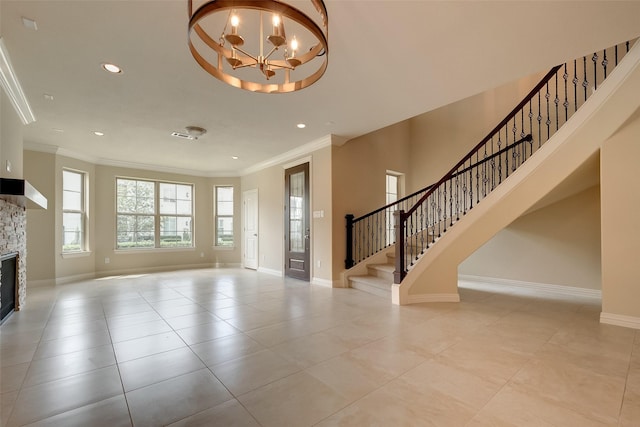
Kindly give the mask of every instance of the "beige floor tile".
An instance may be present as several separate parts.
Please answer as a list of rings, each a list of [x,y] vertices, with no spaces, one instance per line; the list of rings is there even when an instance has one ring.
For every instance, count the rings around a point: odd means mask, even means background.
[[[29,362],[0,368],[0,394],[16,391],[20,389],[27,374],[30,364]]]
[[[231,392],[236,396],[240,395],[275,381],[299,371],[300,369],[296,364],[278,355],[270,350],[263,350],[256,353],[211,367],[213,372]]]
[[[579,367],[571,363],[560,363],[543,360],[537,360],[527,365],[515,375],[511,382],[512,387],[521,393],[545,399],[555,404],[582,414],[586,417],[606,423],[612,423],[617,421],[624,391],[625,379],[599,374]]]
[[[306,370],[306,372],[321,381],[346,398],[351,402],[362,397],[385,384],[388,380],[386,374],[365,368],[362,364],[344,355],[341,355],[311,367]]]
[[[117,367],[112,366],[86,373],[22,389],[19,394],[12,414],[9,421],[8,426],[18,426],[41,420],[65,412],[122,394],[123,390]]]
[[[236,427],[261,427],[257,422],[237,400],[233,399],[207,410],[198,413],[169,425],[168,427],[206,427],[213,426]]]
[[[183,347],[187,344],[174,332],[169,332],[121,342],[113,344],[118,364],[135,359]]]
[[[16,401],[18,397],[19,391],[13,391],[0,394],[0,425],[4,426],[8,425],[9,418],[11,415]]]
[[[176,330],[177,334],[184,340],[187,345],[191,345],[220,338],[231,335],[238,334],[241,332],[240,331],[224,321],[220,320],[211,323],[207,323],[194,326],[187,328]]]
[[[244,334],[237,334],[193,345],[190,347],[207,366],[213,366],[235,359],[241,358],[265,349],[266,348]]]
[[[167,425],[191,415],[213,407],[233,398],[222,384],[207,369],[203,369],[129,392],[126,395],[134,425],[138,427]]]
[[[116,363],[112,345],[105,345],[62,355],[33,361],[25,378],[24,387],[27,387],[47,382],[56,380],[110,366]]]
[[[115,316],[111,317],[107,317],[107,322],[110,330],[116,328],[130,327],[131,326],[149,322],[154,321],[161,320],[160,315],[154,311],[145,311],[145,312],[122,315]]]
[[[524,392],[516,390],[510,386],[506,386],[478,413],[468,425],[468,427],[549,427],[566,426],[595,427],[614,426],[614,422],[605,423],[589,418],[580,411],[575,411],[561,404],[557,404],[549,400]]]
[[[348,400],[312,376],[304,372],[300,372],[238,397],[243,406],[257,419],[260,424],[266,427],[271,426],[277,427],[284,426],[311,426],[346,406]]]
[[[413,390],[416,395],[425,394],[436,391],[459,401],[476,410],[480,409],[507,383],[496,383],[469,372],[454,368],[442,363],[436,359],[426,361],[398,378],[408,389]]]
[[[150,335],[154,335],[166,332],[171,332],[172,328],[163,319],[159,319],[133,325],[127,325],[109,328],[112,342],[116,343],[133,339],[142,338]]]
[[[497,384],[503,384],[521,369],[530,359],[528,356],[483,344],[482,342],[476,342],[464,340],[438,354],[435,358],[438,362],[457,369],[461,369]]]
[[[640,388],[636,388],[631,389],[627,388],[625,392],[620,414],[619,427],[637,427],[640,423]]]
[[[289,341],[272,348],[273,351],[304,368],[311,366],[341,354],[351,349],[341,340],[330,335],[321,332],[315,334]]]
[[[205,366],[199,358],[187,347],[183,347],[177,349],[164,352],[145,357],[140,358],[119,364],[120,374],[126,392],[143,387],[178,376],[205,368]]]
[[[39,343],[35,343],[16,345],[12,345],[0,348],[0,367],[4,368],[30,362],[37,350]]]
[[[203,307],[195,303],[190,303],[192,304],[188,304],[177,306],[164,307],[156,308],[156,310],[163,318],[168,319],[181,316],[190,315],[206,311]]]
[[[111,398],[88,405],[51,417],[29,425],[27,427],[80,427],[93,426],[97,427],[101,426],[110,427],[127,427],[132,426],[132,424],[124,394]]]
[[[344,355],[367,369],[372,370],[383,375],[388,381],[408,371],[426,360],[426,358],[394,339],[382,339],[358,348]]]
[[[41,341],[34,356],[34,360],[38,359],[47,358],[80,351],[110,344],[111,342],[109,331],[104,330],[89,332],[49,341]]]
[[[50,321],[44,331],[42,336],[42,340],[45,341],[63,338],[87,333],[97,331],[107,331],[107,324],[105,318],[95,320],[70,323]]]
[[[424,393],[417,395],[403,383],[395,380],[352,404],[357,409],[356,413],[365,413],[375,420],[373,425],[390,426],[435,426],[450,427],[463,426],[475,415],[476,411],[459,401],[434,390],[430,390]]]
[[[165,319],[168,324],[175,330],[193,327],[203,324],[217,322],[222,320],[207,311],[200,311],[200,312],[178,316]]]

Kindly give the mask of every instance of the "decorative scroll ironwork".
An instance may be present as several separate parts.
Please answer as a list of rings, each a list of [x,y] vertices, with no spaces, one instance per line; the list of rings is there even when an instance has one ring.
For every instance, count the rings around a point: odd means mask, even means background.
[[[605,79],[629,50],[631,42],[627,42],[552,68],[518,105],[478,144],[444,176],[437,182],[397,201],[358,218],[347,214],[347,257],[344,267],[349,268],[370,256],[394,244],[396,267],[394,274],[394,283],[400,283],[410,269],[424,252],[463,216],[480,202],[515,171],[562,127]],[[387,228],[388,214],[395,217],[395,236],[388,236]],[[587,75],[587,59],[593,63],[593,74]],[[384,224],[380,227],[371,230],[371,224]],[[613,64],[607,59],[614,57]]]

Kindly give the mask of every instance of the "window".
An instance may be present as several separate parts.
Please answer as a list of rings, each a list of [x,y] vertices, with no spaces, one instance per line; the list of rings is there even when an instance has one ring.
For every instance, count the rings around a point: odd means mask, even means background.
[[[193,185],[130,179],[122,178],[116,178],[117,194],[117,249],[149,248],[193,247]]]
[[[386,174],[386,205],[396,202],[398,199],[398,192],[399,183],[398,176],[393,174]],[[387,245],[395,244],[395,222],[394,213],[397,208],[395,207],[386,208],[386,241]]]
[[[78,252],[85,251],[85,227],[86,219],[85,196],[85,173],[68,170],[63,170],[63,201],[62,205],[63,211],[63,252]]]
[[[216,234],[215,238],[216,246],[234,246],[233,220],[234,202],[233,190],[233,186],[215,186],[215,210]]]

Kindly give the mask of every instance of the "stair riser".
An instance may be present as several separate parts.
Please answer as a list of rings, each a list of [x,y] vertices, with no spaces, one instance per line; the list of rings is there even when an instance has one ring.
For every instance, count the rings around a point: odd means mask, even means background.
[[[391,290],[387,291],[381,289],[374,286],[371,286],[361,282],[350,282],[351,287],[358,290],[378,296],[385,298],[391,299]]]

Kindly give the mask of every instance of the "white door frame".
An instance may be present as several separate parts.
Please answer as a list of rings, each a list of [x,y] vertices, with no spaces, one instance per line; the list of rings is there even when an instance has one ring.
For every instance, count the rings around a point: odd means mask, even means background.
[[[258,189],[243,191],[243,217],[242,240],[242,263],[245,268],[258,269],[259,265],[258,254],[259,256],[259,242],[258,223],[259,225]]]

